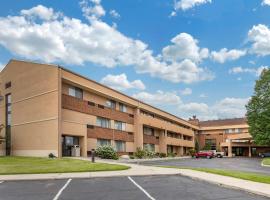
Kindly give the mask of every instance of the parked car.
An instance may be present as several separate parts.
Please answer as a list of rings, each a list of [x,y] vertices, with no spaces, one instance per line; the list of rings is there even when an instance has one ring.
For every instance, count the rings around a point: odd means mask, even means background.
[[[214,154],[215,157],[220,158],[224,158],[222,157],[226,154],[223,152],[218,152],[215,150],[211,150]]]
[[[196,153],[195,152],[195,157],[198,158],[202,157],[210,159],[214,157],[214,153],[211,151],[200,151]]]
[[[260,153],[259,156],[263,158],[266,157],[270,157],[270,152],[266,152],[264,153]]]

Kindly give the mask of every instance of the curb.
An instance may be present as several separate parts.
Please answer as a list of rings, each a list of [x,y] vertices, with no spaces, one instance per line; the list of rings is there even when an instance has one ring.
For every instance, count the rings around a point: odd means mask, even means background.
[[[262,163],[264,162],[261,162],[261,166],[266,167],[270,167],[270,165],[266,165]]]
[[[233,189],[236,190],[240,190],[248,193],[257,195],[265,197],[270,198],[270,194],[268,194],[261,192],[256,191],[248,189],[247,189],[240,187],[230,185],[217,182],[212,180],[208,180],[197,177],[195,177],[188,175],[184,174],[180,172],[180,176],[186,177],[190,178],[194,180],[198,180],[212,184],[227,188]],[[242,180],[244,179],[240,179],[238,180]],[[191,170],[194,171],[196,170]],[[206,173],[208,172],[203,172]],[[223,175],[218,175],[221,176]],[[235,177],[230,177],[233,178]],[[209,174],[211,174],[210,172]],[[236,177],[235,179],[237,179]]]

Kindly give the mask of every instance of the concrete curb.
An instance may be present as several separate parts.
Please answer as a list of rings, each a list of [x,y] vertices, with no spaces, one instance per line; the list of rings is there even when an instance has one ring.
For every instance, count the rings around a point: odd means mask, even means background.
[[[208,176],[215,175],[216,177],[220,177],[220,180],[225,179],[229,179],[240,182],[239,186],[228,184],[224,181],[216,181],[219,179],[214,179],[208,178],[208,179],[201,177],[196,176],[184,173],[184,172],[180,172],[181,177],[182,176],[191,178],[195,180],[198,180],[221,186],[223,187],[245,191],[245,192],[270,198],[270,184],[260,183],[255,182],[241,179],[230,177],[203,172],[199,172],[200,173],[205,174]],[[251,187],[252,189],[245,187],[250,184],[257,185],[257,189],[258,188],[261,188],[261,186],[267,187],[267,188],[264,193],[264,191],[259,191],[254,189],[255,187]],[[197,173],[198,171],[189,169],[189,170],[195,172],[193,173]],[[241,184],[241,182],[244,183],[246,184]],[[183,169],[179,169],[181,170],[183,171]],[[267,192],[268,190],[268,194]]]
[[[261,166],[266,167],[270,167],[270,165],[266,165],[262,163],[264,162],[261,162]]]

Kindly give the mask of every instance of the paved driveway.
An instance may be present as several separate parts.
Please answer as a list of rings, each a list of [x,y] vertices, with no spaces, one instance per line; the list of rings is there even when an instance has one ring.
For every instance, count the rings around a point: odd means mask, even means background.
[[[121,177],[101,178],[58,180],[34,181],[9,181],[0,183],[0,200],[52,200],[64,199],[93,200],[145,200],[149,199],[154,200],[173,200],[177,199],[192,200],[256,200],[266,200],[266,198],[241,191],[222,187],[204,182],[177,175],[172,176],[154,176],[132,177]]]
[[[261,164],[262,159],[256,158],[221,158],[207,159],[201,158],[197,159],[194,158],[190,159],[169,160],[165,161],[149,161],[141,163],[141,164],[146,165],[163,165],[176,166],[185,167],[206,168],[212,168],[221,169],[234,170],[251,172],[258,173],[266,174],[270,175],[270,168],[268,167],[262,167]]]

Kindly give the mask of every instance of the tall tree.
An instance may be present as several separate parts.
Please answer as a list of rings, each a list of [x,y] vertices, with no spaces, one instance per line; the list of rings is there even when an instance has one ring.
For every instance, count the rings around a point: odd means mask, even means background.
[[[254,94],[249,101],[246,107],[247,109],[247,118],[249,127],[249,131],[253,138],[255,143],[261,145],[270,145],[270,69],[264,69],[261,74],[259,79],[256,82],[256,84],[254,90]]]

